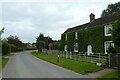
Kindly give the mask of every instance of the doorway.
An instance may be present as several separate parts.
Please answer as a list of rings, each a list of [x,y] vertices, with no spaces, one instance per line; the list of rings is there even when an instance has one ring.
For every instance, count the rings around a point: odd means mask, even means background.
[[[87,55],[93,54],[92,53],[92,47],[93,46],[89,45],[87,47]]]

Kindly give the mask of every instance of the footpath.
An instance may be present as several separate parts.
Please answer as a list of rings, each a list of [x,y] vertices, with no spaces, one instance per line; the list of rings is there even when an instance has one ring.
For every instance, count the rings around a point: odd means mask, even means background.
[[[85,76],[89,78],[96,78],[109,73],[115,71],[114,69],[113,69],[108,68],[104,69],[100,71],[94,73],[90,73],[86,75]]]

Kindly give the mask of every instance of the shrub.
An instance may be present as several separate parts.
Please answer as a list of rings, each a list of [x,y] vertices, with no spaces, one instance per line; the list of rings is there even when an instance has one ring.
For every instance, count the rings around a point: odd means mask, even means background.
[[[13,44],[9,45],[11,46],[11,52],[15,52],[19,49],[14,45]]]
[[[23,51],[25,49],[21,48],[18,48],[17,51]]]
[[[11,52],[11,49],[10,44],[6,43],[2,43],[2,55],[3,55],[7,54]]]

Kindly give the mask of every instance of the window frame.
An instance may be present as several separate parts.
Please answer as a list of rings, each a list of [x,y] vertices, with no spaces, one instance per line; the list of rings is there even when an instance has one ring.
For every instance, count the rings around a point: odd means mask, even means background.
[[[79,47],[78,43],[75,43],[74,46],[74,52],[79,52]],[[76,48],[77,46],[77,50]]]
[[[108,24],[104,25],[104,32],[105,36],[111,36],[113,34],[109,33],[110,28],[111,29],[112,29],[112,25],[111,24]]]
[[[111,43],[111,45],[114,49],[115,46],[113,42],[114,41],[106,41],[105,40],[104,45],[105,54],[107,54],[107,43],[110,43],[109,46],[110,46]],[[109,48],[110,47],[108,47],[108,48]]]
[[[67,32],[65,35],[65,39],[67,42]]]
[[[75,32],[75,39],[78,39],[78,32]]]

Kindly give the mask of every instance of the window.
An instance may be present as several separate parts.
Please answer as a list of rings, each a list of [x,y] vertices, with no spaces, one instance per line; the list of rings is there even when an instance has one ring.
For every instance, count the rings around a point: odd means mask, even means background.
[[[78,39],[78,32],[75,32],[75,39]]]
[[[111,34],[112,25],[110,24],[104,26],[105,32],[105,36],[110,36]]]
[[[78,52],[78,43],[75,43],[74,46],[74,52]]]
[[[111,41],[107,41],[104,43],[105,47],[105,54],[107,54],[107,52],[110,46],[112,46],[114,49],[114,43]]]
[[[65,40],[67,40],[67,32],[65,35]]]

